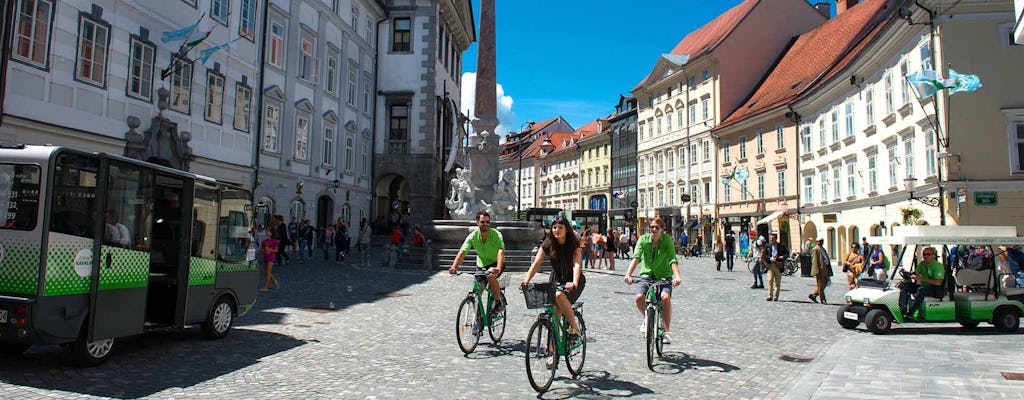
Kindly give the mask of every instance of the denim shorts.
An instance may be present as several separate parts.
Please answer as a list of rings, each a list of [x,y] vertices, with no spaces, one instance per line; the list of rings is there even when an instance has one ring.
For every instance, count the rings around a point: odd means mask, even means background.
[[[644,276],[642,276],[634,282],[635,290],[635,294],[642,295],[646,295],[648,291],[651,286],[656,280],[652,278]],[[671,297],[673,287],[670,285],[665,285],[661,287],[661,293],[667,293]]]

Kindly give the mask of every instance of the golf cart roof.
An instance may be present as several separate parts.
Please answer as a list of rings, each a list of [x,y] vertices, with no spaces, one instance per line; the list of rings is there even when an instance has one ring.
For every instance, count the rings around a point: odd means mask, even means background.
[[[867,239],[870,244],[889,245],[1024,245],[1024,237],[1018,237],[1015,226],[900,226],[893,229],[893,236],[869,236]]]

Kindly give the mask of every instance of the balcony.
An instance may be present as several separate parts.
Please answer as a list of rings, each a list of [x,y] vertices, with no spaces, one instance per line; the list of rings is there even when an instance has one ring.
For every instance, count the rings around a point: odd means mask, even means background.
[[[408,143],[404,140],[388,140],[388,155],[409,155],[409,148]]]

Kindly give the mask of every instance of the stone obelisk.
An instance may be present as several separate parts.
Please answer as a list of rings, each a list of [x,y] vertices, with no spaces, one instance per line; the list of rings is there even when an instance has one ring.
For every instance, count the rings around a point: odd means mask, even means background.
[[[494,186],[498,179],[498,156],[500,152],[499,138],[495,131],[500,122],[497,117],[496,82],[495,0],[481,0],[478,46],[477,73],[475,87],[475,101],[474,110],[476,117],[472,122],[475,134],[470,137],[470,146],[468,150],[470,159],[471,180],[475,199],[478,205],[480,201],[492,204],[494,195]]]

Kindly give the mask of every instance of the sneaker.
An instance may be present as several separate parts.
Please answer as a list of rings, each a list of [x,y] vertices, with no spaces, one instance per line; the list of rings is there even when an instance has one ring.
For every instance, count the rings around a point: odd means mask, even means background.
[[[640,332],[642,333],[646,333],[646,325],[645,321],[643,321],[639,324]]]
[[[818,301],[814,294],[810,294],[806,297],[815,303],[818,303]]]
[[[573,344],[577,342],[580,338],[580,334],[578,333],[569,333],[567,337],[568,340],[570,344]]]
[[[671,344],[672,338],[671,340],[670,332],[667,331],[663,333],[662,338],[662,343],[665,344]]]
[[[504,310],[505,306],[503,301],[495,301],[494,304],[493,308],[491,310],[492,314],[500,315]]]

